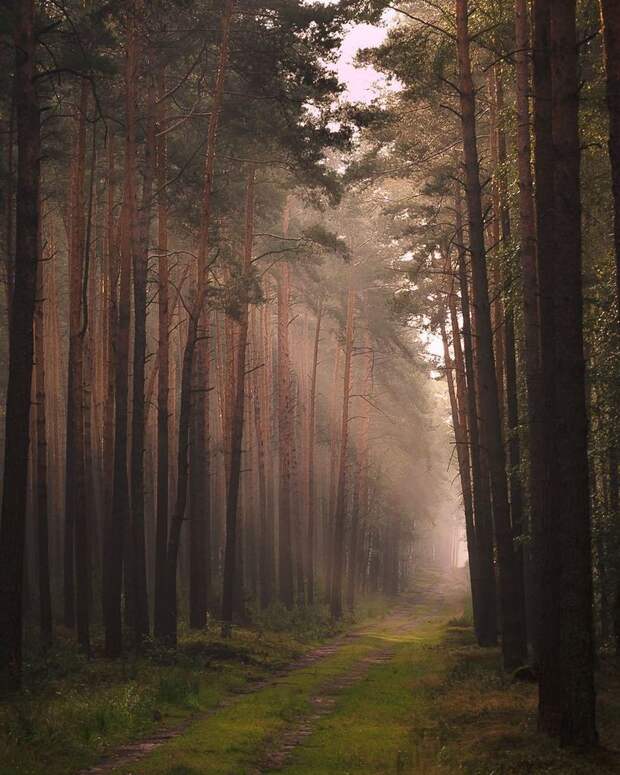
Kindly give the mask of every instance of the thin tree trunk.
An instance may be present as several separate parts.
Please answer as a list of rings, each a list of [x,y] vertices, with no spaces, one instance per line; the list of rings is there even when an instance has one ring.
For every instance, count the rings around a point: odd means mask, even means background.
[[[478,424],[476,377],[468,281],[462,222],[460,197],[457,190],[455,205],[459,263],[458,269],[461,294],[461,306],[463,318],[463,332],[465,363],[467,407],[467,423],[469,434],[469,449],[471,461],[472,488],[480,582],[480,606],[479,627],[476,632],[478,641],[481,646],[491,646],[497,644],[497,613],[496,588],[493,553],[491,504],[488,477],[483,472]]]
[[[480,618],[480,586],[478,548],[476,542],[468,448],[467,443],[467,430],[459,414],[458,400],[454,385],[453,370],[445,324],[442,320],[441,329],[449,397],[451,408],[452,418],[463,501],[469,562],[469,569],[472,598],[472,606],[474,618],[474,628],[477,632],[481,629]],[[455,359],[460,348],[460,337],[455,306],[450,293],[450,306],[453,344],[455,352]],[[458,364],[455,369],[457,382],[462,379],[458,374]]]
[[[307,513],[308,527],[307,558],[308,576],[307,580],[308,594],[308,605],[314,605],[315,577],[315,559],[314,554],[316,538],[316,515],[314,456],[315,448],[317,375],[318,371],[318,360],[323,309],[323,300],[320,300],[316,318],[309,400],[308,413],[307,490]]]
[[[519,429],[519,415],[515,327],[514,314],[512,302],[509,298],[504,306],[503,344],[504,370],[506,385],[506,423],[509,473],[510,513],[516,563],[516,602],[520,608],[519,615],[524,629],[527,634],[526,621],[523,537],[524,530],[523,497],[520,468],[521,456]],[[496,64],[495,71],[495,84],[498,115],[497,130],[499,211],[502,243],[509,247],[512,238],[506,174],[507,156],[506,136],[501,120],[504,110],[504,93],[500,70]],[[509,289],[517,282],[510,267],[507,278],[500,270],[500,286]]]
[[[237,510],[239,495],[245,404],[245,370],[249,315],[249,304],[246,287],[251,267],[254,224],[254,197],[255,171],[252,165],[248,172],[246,192],[245,237],[243,272],[243,278],[246,282],[241,283],[245,297],[241,301],[240,318],[238,324],[238,332],[234,379],[234,402],[231,414],[231,444],[229,477],[227,489],[226,520],[226,535],[222,603],[222,636],[230,637],[232,624],[235,586],[235,570],[237,539]]]
[[[130,519],[129,502],[130,494],[127,467],[129,364],[131,297],[131,269],[136,247],[135,233],[136,207],[136,128],[137,40],[135,13],[137,9],[134,3],[129,22],[126,58],[126,126],[123,210],[121,214],[120,265],[120,279],[115,356],[115,399],[114,456],[112,507],[107,519],[104,537],[103,598],[106,655],[112,658],[119,657],[122,651],[121,595],[125,549],[125,538]]]
[[[538,303],[538,282],[536,262],[536,245],[535,218],[531,161],[530,112],[528,96],[530,92],[530,40],[528,7],[527,0],[515,0],[515,40],[517,139],[516,144],[519,185],[519,257],[521,270],[525,375],[527,391],[528,463],[529,533],[533,536],[540,528],[542,521],[545,443],[542,416],[544,409],[540,347],[540,321]],[[528,631],[536,659],[538,655],[539,588],[538,565],[534,560],[533,551],[526,554],[526,603],[528,614]]]
[[[37,303],[34,322],[35,383],[36,441],[36,499],[37,533],[38,583],[41,639],[45,648],[52,644],[53,628],[50,582],[49,539],[48,455],[47,439],[45,349],[45,313],[44,304],[49,302],[45,297],[44,265],[40,259],[37,274]]]
[[[525,631],[518,601],[518,571],[511,530],[504,452],[501,429],[501,417],[493,352],[493,342],[490,313],[483,226],[480,180],[476,133],[475,96],[469,53],[468,0],[457,0],[457,49],[459,68],[460,101],[465,161],[466,187],[469,218],[469,236],[472,259],[472,271],[476,316],[476,331],[478,343],[479,399],[490,473],[493,503],[493,510],[500,574],[500,608],[502,623],[502,649],[505,669],[511,669],[523,663],[526,656]]]
[[[340,442],[336,499],[336,504],[334,514],[334,539],[333,548],[334,556],[332,572],[330,610],[332,618],[339,620],[342,616],[342,591],[344,552],[342,550],[344,543],[346,508],[346,470],[349,429],[349,407],[351,387],[351,365],[354,335],[354,321],[355,291],[350,287],[347,294],[345,340],[345,354],[343,388]]]
[[[204,316],[201,332],[201,341],[197,343],[195,354],[195,377],[192,401],[192,414],[190,432],[190,459],[189,482],[190,514],[190,606],[189,619],[190,627],[200,629],[205,627],[208,597],[208,581],[211,560],[209,550],[210,518],[210,478],[208,425],[209,417],[208,319]]]
[[[290,462],[291,432],[290,387],[289,340],[288,334],[289,316],[289,264],[283,263],[279,271],[277,304],[278,308],[278,323],[277,336],[278,358],[277,376],[278,390],[278,404],[279,485],[278,508],[279,529],[278,538],[279,556],[278,560],[279,574],[279,599],[288,608],[292,608],[294,601],[291,543]]]
[[[134,318],[131,441],[130,459],[131,481],[130,543],[131,601],[133,607],[131,618],[136,647],[140,649],[143,639],[149,634],[149,619],[146,562],[144,479],[146,327],[147,319],[147,274],[156,150],[155,123],[155,88],[149,75],[143,175],[142,200],[138,215],[138,240],[133,251],[133,302]]]
[[[182,360],[177,465],[176,501],[170,524],[166,557],[165,625],[163,629],[164,636],[172,642],[176,642],[177,629],[176,604],[177,564],[182,525],[185,517],[187,494],[190,409],[194,354],[208,286],[208,244],[211,221],[211,199],[216,153],[216,142],[228,63],[229,43],[234,0],[227,0],[222,16],[219,56],[207,135],[202,210],[195,294],[188,325],[188,332]]]
[[[168,215],[168,201],[165,187],[167,170],[167,134],[161,134],[158,139],[157,178],[158,193],[157,197],[158,213],[158,384],[157,407],[157,505],[155,547],[155,582],[154,633],[157,638],[163,637],[165,626],[165,580],[168,521],[169,479],[169,425],[170,403],[169,398],[170,388],[169,333],[170,326],[169,303]],[[158,89],[160,101],[165,93],[165,75],[162,69],[159,80]],[[158,124],[160,133],[165,127],[165,112],[162,106]]]
[[[84,332],[83,323],[85,312],[83,305],[85,258],[86,253],[84,211],[84,178],[86,155],[86,118],[89,84],[86,79],[81,79],[80,94],[76,130],[76,146],[70,204],[71,210],[71,221],[69,259],[69,274],[70,296],[66,469],[66,481],[65,574],[65,625],[71,627],[74,623],[74,610],[77,618],[78,640],[86,654],[90,649],[89,626],[90,590],[89,577],[90,561],[88,545],[89,529],[87,525],[84,414]]]

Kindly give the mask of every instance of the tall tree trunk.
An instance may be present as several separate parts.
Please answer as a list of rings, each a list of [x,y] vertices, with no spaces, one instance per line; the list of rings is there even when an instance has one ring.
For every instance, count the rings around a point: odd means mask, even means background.
[[[126,536],[130,515],[129,499],[130,495],[127,466],[129,365],[131,302],[131,270],[136,247],[135,232],[136,206],[136,116],[137,60],[136,4],[133,4],[130,16],[126,55],[126,127],[123,207],[121,215],[120,264],[120,279],[115,357],[115,399],[114,456],[112,506],[104,530],[103,600],[106,656],[113,658],[119,657],[122,651],[121,595]]]
[[[229,45],[234,0],[227,0],[222,16],[219,55],[207,135],[202,207],[196,281],[192,307],[188,323],[188,332],[182,359],[177,464],[176,501],[170,524],[166,557],[164,620],[163,635],[172,642],[176,642],[177,631],[176,606],[177,564],[182,525],[185,518],[187,495],[190,410],[194,354],[199,335],[199,328],[205,303],[208,284],[208,247],[211,214],[213,179],[216,155],[216,142],[228,63]]]
[[[15,94],[15,81],[10,98],[10,110],[8,123],[6,173],[5,236],[5,284],[7,323],[7,332],[10,326],[12,311],[12,301],[14,285],[15,266],[13,217],[14,207],[14,191],[15,187],[14,176],[15,114],[16,105]]]
[[[26,514],[30,403],[31,399],[33,352],[33,323],[35,304],[39,224],[40,123],[38,100],[33,80],[35,49],[33,29],[34,3],[30,0],[14,2],[15,90],[18,160],[16,195],[15,275],[9,339],[9,370],[6,402],[2,516],[0,532],[0,696],[15,690],[20,686],[22,662],[22,599]]]
[[[308,594],[308,605],[314,605],[315,578],[315,559],[314,555],[316,538],[316,513],[314,455],[316,423],[316,404],[318,359],[323,309],[323,303],[320,299],[316,318],[312,366],[310,385],[308,413],[308,446],[306,463],[307,467],[307,524],[308,528],[307,549],[307,562],[308,576],[307,580]]]
[[[502,652],[506,669],[511,669],[523,663],[526,656],[525,631],[518,601],[518,571],[511,530],[504,452],[501,429],[501,420],[494,360],[486,265],[475,116],[475,95],[469,53],[468,0],[457,0],[457,52],[458,58],[460,99],[469,219],[469,233],[476,318],[476,331],[478,342],[479,400],[489,464],[493,503],[493,509],[500,575],[500,609],[502,624]]]
[[[541,415],[543,454],[543,481],[541,487],[541,521],[539,525],[534,524],[534,559],[539,609],[537,641],[540,667],[538,720],[540,729],[550,734],[559,734],[561,707],[561,686],[559,666],[559,572],[556,531],[559,518],[557,494],[554,490],[558,480],[553,476],[554,454],[555,410],[554,406],[555,378],[554,366],[555,330],[553,297],[555,281],[554,250],[554,157],[552,131],[552,91],[550,53],[550,0],[534,0],[533,8],[534,36],[534,106],[537,258],[541,352],[541,390],[544,400]]]
[[[146,559],[144,479],[146,328],[147,318],[147,274],[156,150],[155,123],[155,91],[151,76],[147,76],[149,80],[147,99],[146,132],[144,154],[142,198],[138,216],[138,240],[133,251],[133,302],[134,318],[131,435],[130,465],[131,475],[130,552],[131,556],[131,620],[136,647],[140,648],[143,640],[149,633],[149,622]]]
[[[607,102],[609,113],[609,151],[612,175],[612,189],[614,205],[614,238],[616,265],[616,290],[618,313],[620,317],[620,6],[616,0],[600,0],[605,51]]]
[[[521,273],[524,345],[525,380],[527,389],[528,467],[529,533],[533,536],[539,530],[542,522],[545,444],[543,420],[544,404],[540,347],[540,326],[536,256],[535,218],[531,161],[530,116],[529,100],[530,86],[530,26],[527,0],[515,0],[515,40],[517,135],[516,144],[519,185],[519,256]],[[526,556],[526,599],[528,615],[528,634],[533,645],[535,657],[538,657],[539,586],[538,567],[531,551]]]
[[[170,326],[169,303],[168,215],[168,202],[166,190],[167,158],[167,139],[164,131],[166,122],[164,107],[160,107],[158,149],[157,169],[158,243],[158,381],[157,404],[157,505],[155,547],[155,578],[154,633],[157,638],[164,636],[165,622],[165,580],[168,522],[169,478],[169,434],[170,394],[169,333]],[[163,69],[160,74],[158,87],[159,99],[162,100],[165,90],[165,75]]]
[[[190,432],[190,459],[189,482],[190,514],[190,606],[189,619],[190,627],[197,629],[205,628],[208,597],[208,578],[210,574],[210,490],[210,460],[208,427],[209,415],[208,319],[205,314],[201,331],[201,341],[197,343],[195,354],[195,377],[192,400],[192,414]]]
[[[38,576],[40,625],[42,644],[47,647],[52,644],[53,628],[50,582],[49,539],[48,455],[47,439],[45,349],[45,314],[44,305],[47,301],[45,295],[44,264],[40,260],[37,275],[37,291],[38,303],[35,311],[34,326],[35,379],[36,445],[36,499]]]
[[[618,468],[618,457],[616,444],[612,444],[609,449],[608,456],[610,500],[610,511],[618,532],[620,528],[620,498]],[[616,551],[616,578],[614,602],[613,617],[613,628],[614,634],[616,655],[620,655],[620,559]]]
[[[508,298],[503,306],[504,310],[503,343],[504,371],[506,383],[506,424],[509,474],[510,512],[514,550],[516,557],[516,601],[520,608],[519,615],[524,629],[527,634],[525,599],[523,535],[524,530],[523,497],[520,468],[521,456],[519,430],[519,416],[515,324],[512,301]],[[499,211],[502,242],[504,246],[510,246],[512,237],[510,214],[508,200],[508,183],[506,177],[507,153],[506,136],[502,122],[504,110],[504,98],[503,85],[499,66],[495,66],[495,82],[498,118],[497,127]],[[517,283],[514,271],[511,266],[506,270],[500,271],[500,285],[507,290]]]
[[[369,402],[367,398],[372,392],[374,358],[367,329],[364,335],[364,345],[365,367],[360,384],[363,406],[356,458],[356,470],[351,518],[350,557],[347,584],[347,606],[350,611],[354,611],[355,603],[355,597],[358,586],[360,566],[360,536],[366,514],[368,487],[369,430],[370,424]]]
[[[84,183],[86,152],[86,114],[88,106],[89,81],[81,79],[79,105],[76,121],[76,138],[70,201],[71,217],[69,256],[69,279],[70,291],[68,384],[66,465],[65,586],[64,593],[65,625],[71,627],[74,623],[74,609],[77,616],[78,640],[83,650],[88,653],[90,649],[89,632],[90,587],[88,579],[90,564],[88,544],[89,530],[87,523],[84,418],[84,316],[83,301],[86,246],[84,214],[85,210]]]
[[[469,449],[471,461],[471,472],[478,568],[480,580],[479,609],[479,626],[476,633],[480,646],[489,646],[497,644],[497,613],[496,588],[493,553],[492,524],[491,504],[488,477],[483,472],[478,424],[476,373],[473,351],[472,317],[469,299],[469,284],[467,274],[460,196],[458,190],[455,205],[459,263],[458,267],[463,323],[464,357],[465,362],[467,409],[467,425],[469,433]]]
[[[237,511],[239,495],[245,404],[245,370],[249,317],[249,301],[247,295],[247,288],[252,258],[254,222],[254,197],[255,171],[252,165],[249,170],[246,189],[245,238],[241,288],[244,295],[241,302],[234,375],[234,402],[231,414],[231,446],[229,479],[227,485],[226,524],[226,534],[222,602],[222,635],[227,637],[231,634],[235,585],[235,569],[237,538]]]
[[[344,545],[346,506],[346,470],[348,447],[349,427],[349,408],[351,388],[351,367],[354,333],[355,291],[350,287],[347,293],[345,338],[345,354],[341,426],[336,501],[334,516],[334,539],[333,548],[334,556],[332,570],[330,610],[332,618],[339,620],[342,616],[342,585],[344,553],[341,549]]]
[[[290,473],[291,421],[289,343],[288,327],[289,323],[289,264],[283,263],[279,271],[277,300],[278,314],[277,342],[278,352],[277,379],[278,387],[278,405],[279,485],[278,507],[279,529],[278,539],[279,599],[288,608],[292,608],[294,600],[292,555],[291,548],[292,533],[291,528]]]
[[[112,508],[113,457],[114,447],[114,426],[115,358],[116,330],[117,325],[118,277],[119,272],[117,243],[115,238],[114,209],[115,186],[114,181],[115,169],[114,146],[114,135],[109,130],[106,139],[107,172],[106,177],[106,211],[105,232],[106,254],[106,285],[105,292],[107,328],[106,333],[106,374],[105,397],[103,413],[103,467],[104,489],[104,530]]]
[[[587,444],[587,418],[585,388],[585,366],[583,353],[580,194],[580,144],[578,122],[579,79],[575,0],[551,0],[552,133],[554,148],[554,187],[556,207],[554,213],[555,265],[554,301],[555,319],[555,400],[557,419],[555,430],[555,462],[558,481],[558,508],[562,521],[557,523],[556,538],[560,555],[560,579],[562,594],[560,612],[560,666],[562,693],[562,712],[559,738],[564,745],[590,745],[596,742],[595,705],[593,662],[591,536]]]
[[[475,632],[481,630],[480,613],[480,583],[478,550],[475,531],[470,470],[469,453],[467,443],[467,429],[459,412],[458,396],[454,386],[453,370],[445,324],[442,320],[441,327],[447,381],[461,485],[465,518],[466,536],[469,561],[469,569]],[[451,317],[453,346],[455,351],[455,361],[460,350],[460,336],[455,305],[450,292],[449,301]],[[457,382],[463,378],[458,375],[458,363],[455,369]]]

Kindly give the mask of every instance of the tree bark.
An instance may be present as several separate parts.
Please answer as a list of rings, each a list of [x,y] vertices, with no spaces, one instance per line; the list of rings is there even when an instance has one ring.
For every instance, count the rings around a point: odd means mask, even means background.
[[[81,79],[79,105],[76,121],[76,138],[70,199],[71,217],[69,256],[69,283],[70,287],[68,383],[66,450],[66,496],[64,579],[65,626],[72,628],[76,614],[79,644],[86,654],[90,652],[89,621],[90,593],[89,574],[90,569],[88,517],[86,503],[85,437],[84,416],[84,358],[85,322],[83,304],[85,260],[84,178],[86,157],[86,114],[88,106],[89,84],[86,79]]]
[[[560,611],[560,666],[562,693],[562,713],[560,723],[560,742],[565,745],[589,746],[596,742],[592,600],[591,538],[587,443],[587,419],[582,325],[583,313],[581,262],[580,145],[578,121],[579,82],[575,0],[551,0],[552,133],[554,149],[554,182],[555,204],[554,219],[555,267],[554,299],[556,343],[554,368],[556,389],[555,463],[558,480],[558,510],[562,520],[556,524],[556,549],[560,555],[560,588],[562,592]]]
[[[349,288],[347,295],[345,338],[345,352],[342,409],[336,500],[334,515],[334,541],[333,548],[334,556],[332,570],[330,610],[332,618],[339,620],[342,616],[342,584],[344,553],[343,553],[346,511],[346,468],[348,448],[349,426],[349,407],[351,388],[351,365],[354,335],[354,319],[355,293],[353,289]]]
[[[519,187],[519,257],[521,273],[524,346],[523,352],[527,393],[528,473],[527,483],[529,507],[529,533],[533,538],[542,523],[543,495],[545,475],[545,444],[543,419],[544,401],[542,378],[538,279],[537,275],[535,217],[531,160],[530,111],[528,96],[530,92],[530,22],[527,0],[515,0],[515,41],[517,140],[516,144]],[[528,632],[536,660],[538,656],[539,589],[538,566],[534,558],[534,550],[526,550],[526,607],[528,614]]]
[[[35,50],[35,40],[33,32],[34,3],[29,0],[14,3],[15,89],[18,160],[16,191],[16,217],[15,270],[11,324],[9,328],[9,370],[6,402],[2,516],[0,532],[0,696],[20,688],[22,657],[22,598],[25,538],[30,405],[31,399],[33,352],[33,323],[35,303],[39,224],[40,123],[38,99],[33,81]]]
[[[131,618],[135,644],[138,649],[149,632],[149,620],[146,563],[144,481],[146,333],[147,315],[147,274],[156,150],[155,123],[155,91],[152,79],[149,75],[147,100],[146,131],[144,154],[142,195],[138,218],[138,239],[133,251],[133,294],[134,328],[130,466],[131,476],[130,548],[131,560],[130,566],[132,591],[131,598],[132,609]]]
[[[614,241],[616,265],[616,292],[618,313],[620,317],[620,6],[616,0],[601,0],[601,9],[605,56],[607,99],[609,115],[609,152],[611,164],[612,180],[612,190],[614,206]]]
[[[245,239],[241,289],[242,295],[238,331],[234,379],[234,402],[231,414],[231,442],[230,467],[227,491],[226,518],[226,535],[222,602],[222,637],[230,637],[232,624],[235,584],[235,572],[237,537],[237,511],[239,495],[245,404],[245,370],[249,315],[248,287],[251,267],[254,224],[254,197],[255,171],[252,165],[249,170],[246,189]]]
[[[323,303],[320,299],[316,318],[313,351],[312,369],[310,383],[308,414],[308,430],[307,471],[307,524],[308,528],[307,561],[308,575],[307,579],[308,597],[308,605],[314,605],[315,577],[315,559],[314,555],[316,538],[315,487],[314,455],[316,423],[316,404],[318,359],[323,309]]]
[[[537,264],[538,275],[542,386],[544,403],[541,415],[543,452],[543,474],[541,512],[541,521],[539,525],[534,524],[534,551],[535,581],[538,592],[539,612],[537,640],[540,666],[538,723],[541,730],[553,735],[559,734],[561,707],[561,686],[559,670],[559,572],[556,529],[559,520],[557,494],[554,489],[558,481],[553,477],[554,455],[555,411],[554,404],[555,382],[554,364],[555,330],[553,297],[555,281],[554,250],[554,157],[552,133],[552,90],[550,56],[550,0],[534,0],[533,9],[534,33],[534,104]]]
[[[131,10],[127,43],[125,76],[126,124],[123,207],[120,228],[120,277],[115,356],[115,398],[114,455],[112,505],[104,531],[103,599],[106,656],[117,659],[122,652],[121,594],[127,530],[130,523],[129,486],[127,467],[128,416],[130,324],[131,320],[131,270],[136,248],[135,231],[136,211],[136,139],[137,37],[135,15],[138,7],[134,4]]]
[[[196,282],[188,324],[188,331],[182,359],[177,464],[176,502],[170,523],[166,556],[164,637],[175,644],[177,635],[176,606],[177,565],[182,525],[185,517],[187,494],[190,415],[191,392],[194,356],[208,285],[208,249],[211,220],[212,191],[216,154],[216,143],[228,62],[230,33],[234,0],[227,0],[222,16],[219,55],[207,135],[202,208]]]
[[[478,423],[476,376],[473,352],[473,340],[467,271],[461,211],[461,202],[458,190],[455,205],[459,263],[458,269],[461,294],[461,307],[463,318],[463,331],[466,383],[468,440],[470,453],[475,530],[480,581],[480,600],[479,623],[476,633],[479,646],[491,646],[497,644],[497,614],[496,587],[493,554],[492,523],[491,504],[488,477],[483,472]]]
[[[279,469],[278,518],[279,522],[278,543],[279,599],[288,608],[292,608],[294,601],[293,570],[291,543],[290,463],[291,431],[290,380],[289,345],[288,327],[289,323],[289,264],[283,263],[280,269],[278,281],[277,310],[278,319],[277,336],[278,361],[277,368],[278,398],[278,425]]]
[[[469,216],[469,237],[472,260],[472,271],[476,317],[476,331],[478,343],[479,401],[490,473],[495,528],[500,574],[500,611],[502,623],[502,650],[505,669],[511,669],[523,663],[526,656],[525,632],[518,602],[518,574],[511,529],[504,452],[501,429],[501,417],[494,360],[485,251],[476,131],[475,96],[469,52],[468,0],[457,0],[457,47],[461,114],[465,163],[467,201]]]
[[[157,179],[158,193],[157,197],[158,227],[158,351],[157,416],[157,505],[155,547],[155,576],[154,633],[159,639],[164,635],[165,625],[165,582],[169,495],[169,450],[170,380],[169,331],[170,327],[169,298],[168,219],[168,200],[166,190],[167,158],[167,137],[165,133],[158,137]],[[165,74],[162,69],[159,77],[158,94],[160,101],[165,93]],[[165,109],[161,105],[159,119],[159,132],[165,128]]]

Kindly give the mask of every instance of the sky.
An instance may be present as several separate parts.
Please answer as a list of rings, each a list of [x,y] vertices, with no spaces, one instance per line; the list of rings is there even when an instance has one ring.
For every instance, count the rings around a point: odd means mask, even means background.
[[[395,84],[389,84],[385,76],[370,66],[358,67],[354,65],[355,56],[360,49],[376,46],[382,43],[387,35],[388,30],[387,26],[379,27],[367,24],[358,24],[352,26],[344,38],[341,48],[341,53],[336,65],[336,69],[340,79],[347,87],[342,99],[354,102],[369,103],[380,94],[381,90],[398,88]],[[432,357],[443,358],[443,344],[439,336],[430,332],[421,332],[427,353]],[[388,23],[392,20],[386,17]]]
[[[359,49],[376,46],[383,42],[387,34],[387,27],[378,27],[367,24],[359,24],[353,26],[345,36],[341,49],[341,53],[336,67],[340,80],[348,85],[344,97],[353,102],[371,102],[378,94],[381,89],[386,87],[387,83],[386,77],[372,67],[368,66],[361,68],[354,66],[354,59]]]

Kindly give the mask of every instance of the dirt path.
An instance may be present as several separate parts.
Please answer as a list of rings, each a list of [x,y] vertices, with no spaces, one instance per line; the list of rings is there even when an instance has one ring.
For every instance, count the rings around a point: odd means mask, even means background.
[[[107,755],[97,765],[80,770],[78,775],[99,775],[103,773],[109,773],[138,761],[168,742],[182,735],[196,722],[210,717],[240,701],[245,695],[259,691],[278,682],[294,671],[305,669],[320,661],[335,655],[343,646],[360,636],[354,632],[349,632],[307,652],[290,664],[264,680],[250,682],[240,689],[230,693],[215,707],[209,711],[195,715],[178,724],[159,730],[148,737],[133,741]]]
[[[319,722],[334,711],[339,697],[344,691],[363,680],[373,666],[389,662],[393,657],[396,646],[392,644],[371,651],[347,667],[345,671],[327,682],[310,698],[311,712],[296,721],[286,730],[278,735],[278,739],[270,742],[255,768],[250,771],[250,775],[262,775],[282,770],[289,761],[293,753],[315,730]],[[421,602],[426,602],[433,598],[433,608],[439,609],[443,601],[442,594],[426,593],[423,601],[419,598],[413,603],[411,599],[403,601],[381,623],[382,633],[391,633],[394,637],[410,631],[416,627],[416,609]],[[365,631],[359,630],[349,635],[349,639],[361,637]]]
[[[371,668],[393,660],[400,639],[410,638],[420,625],[445,612],[444,596],[439,588],[427,588],[402,599],[387,616],[354,628],[345,635],[334,639],[310,651],[278,673],[263,680],[248,684],[239,691],[229,694],[210,712],[198,714],[176,726],[161,730],[151,736],[134,742],[113,753],[94,767],[82,770],[78,775],[96,775],[114,772],[164,772],[156,766],[153,770],[151,753],[161,760],[158,750],[170,742],[172,748],[161,751],[162,756],[173,756],[172,761],[179,761],[172,751],[185,747],[184,738],[190,740],[195,729],[205,724],[218,723],[227,709],[242,708],[243,701],[284,686],[297,677],[312,675],[315,684],[307,698],[309,709],[293,715],[283,727],[257,744],[252,764],[242,770],[249,775],[276,772],[286,767],[295,751],[337,707],[339,698],[349,689],[365,679]],[[215,752],[204,751],[205,772],[212,772]],[[187,771],[202,773],[202,768]]]

